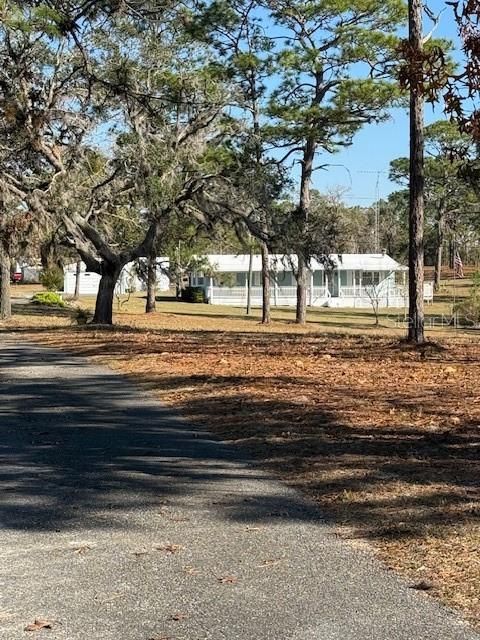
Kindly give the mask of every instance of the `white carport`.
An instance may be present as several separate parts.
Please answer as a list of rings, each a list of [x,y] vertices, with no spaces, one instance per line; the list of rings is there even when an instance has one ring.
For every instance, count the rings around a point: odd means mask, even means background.
[[[141,278],[138,277],[135,263],[131,262],[126,265],[122,271],[116,286],[116,293],[120,295],[126,294],[130,291],[140,291],[145,290],[145,285]],[[81,265],[80,282],[80,295],[97,295],[101,276],[95,272],[87,271],[86,266],[82,261]],[[157,259],[157,291],[168,291],[170,287],[170,281],[166,272],[169,266],[169,258],[165,257],[161,257]],[[72,296],[75,292],[75,287],[77,268],[77,264],[73,263],[64,267],[64,293]]]

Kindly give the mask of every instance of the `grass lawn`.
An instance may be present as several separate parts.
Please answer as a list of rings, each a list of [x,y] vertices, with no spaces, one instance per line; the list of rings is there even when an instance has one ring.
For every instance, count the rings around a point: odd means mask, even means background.
[[[29,305],[18,305],[10,328],[29,338],[58,347],[69,349],[129,374],[183,414],[198,423],[207,426],[219,437],[247,448],[264,466],[309,495],[337,524],[339,532],[346,537],[372,546],[383,560],[414,584],[425,583],[430,592],[461,611],[480,629],[480,381],[478,332],[437,325],[427,332],[434,343],[421,350],[413,350],[399,341],[406,331],[395,321],[403,316],[402,310],[381,314],[381,326],[375,329],[371,310],[310,310],[306,328],[293,325],[294,310],[274,310],[274,322],[269,328],[258,325],[258,311],[249,319],[240,309],[180,303],[166,299],[158,302],[158,313],[144,316],[142,296],[135,296],[116,312],[117,326],[111,330],[72,326],[69,311],[44,311]],[[428,310],[428,318],[440,318],[451,311],[451,284]],[[466,295],[469,282],[455,283],[455,297]],[[93,300],[86,298],[80,304],[91,307]]]

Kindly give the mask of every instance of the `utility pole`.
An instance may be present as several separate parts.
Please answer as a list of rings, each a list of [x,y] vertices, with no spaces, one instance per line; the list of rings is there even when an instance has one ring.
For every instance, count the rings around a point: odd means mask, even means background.
[[[418,345],[424,343],[424,300],[423,293],[424,271],[424,102],[423,87],[424,83],[423,46],[423,0],[409,0],[408,6],[409,24],[409,58],[408,62],[410,69],[409,77],[410,87],[410,173],[409,196],[409,315],[408,340]]]
[[[375,207],[374,214],[375,212],[374,231],[374,253],[380,253],[380,177],[382,174],[386,174],[386,172],[381,170],[366,170],[364,171],[359,171],[359,173],[368,174],[374,174],[378,177],[376,178],[375,193]]]
[[[380,216],[380,187],[379,189],[380,181],[380,171],[377,172],[376,191],[376,195],[375,218],[375,252],[377,255],[380,251],[380,245],[379,247],[380,242],[379,238],[380,234],[379,226]]]

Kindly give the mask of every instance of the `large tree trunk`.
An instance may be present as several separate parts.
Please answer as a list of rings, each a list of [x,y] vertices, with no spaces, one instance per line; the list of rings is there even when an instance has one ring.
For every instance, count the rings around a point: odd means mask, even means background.
[[[54,237],[50,237],[40,245],[40,257],[43,271],[49,269],[53,267],[57,267],[63,270],[64,266],[64,261],[58,250],[58,243]]]
[[[297,250],[298,260],[296,324],[306,324],[307,288],[307,257],[305,254],[305,246],[309,214],[311,195],[311,183],[313,172],[313,165],[316,149],[316,144],[314,139],[308,139],[304,151],[303,157],[300,188],[300,197],[299,206],[297,211],[298,229],[300,244],[299,250]]]
[[[296,277],[297,281],[297,295],[296,318],[296,324],[306,324],[307,287],[307,266],[303,255],[299,252],[298,257],[298,268]]]
[[[41,243],[39,248],[40,252],[40,257],[42,268],[43,270],[47,270],[53,265],[54,261],[53,256],[52,243],[48,240],[42,243]]]
[[[424,120],[423,73],[416,70],[419,65],[423,46],[422,19],[422,12],[423,8],[421,0],[409,0],[409,37],[412,58],[410,62],[412,71],[410,81],[410,170],[409,233],[409,319],[408,340],[421,345],[424,341],[424,306],[423,291],[424,269]]]
[[[262,272],[262,324],[269,324],[271,320],[271,306],[270,302],[271,284],[269,257],[269,251],[267,245],[263,242],[261,242]]]
[[[249,267],[247,277],[247,291],[246,312],[246,316],[251,314],[252,285],[253,273],[253,246],[250,246],[249,263]]]
[[[72,297],[76,300],[80,297],[80,292],[81,274],[82,260],[78,260],[76,264],[75,285],[74,296]]]
[[[112,325],[113,321],[113,303],[115,287],[123,267],[117,264],[108,264],[104,261],[96,302],[95,312],[93,320],[94,324]]]
[[[10,275],[11,261],[9,255],[4,249],[0,247],[0,321],[7,321],[11,319],[11,306],[10,283]]]
[[[443,207],[439,207],[438,211],[436,224],[437,224],[435,265],[434,282],[434,291],[437,292],[440,290],[441,282],[441,273],[443,257],[444,232],[445,222],[445,210]]]
[[[157,260],[156,251],[153,250],[147,259],[147,286],[146,313],[152,313],[156,311],[156,296],[157,276],[156,272],[157,266]]]

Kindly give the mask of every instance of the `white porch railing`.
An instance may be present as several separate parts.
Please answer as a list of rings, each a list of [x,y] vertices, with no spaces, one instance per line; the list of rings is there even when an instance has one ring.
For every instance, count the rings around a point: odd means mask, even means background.
[[[408,296],[408,288],[400,285],[381,285],[374,286],[340,287],[339,292],[339,297],[344,298],[348,297],[359,298],[363,298],[378,297],[382,298],[389,297],[397,297],[402,298]]]
[[[205,289],[210,303],[242,305],[246,304],[247,298],[247,287],[214,287],[216,286]],[[283,287],[279,286],[272,286],[270,296],[271,304],[275,306],[290,306],[296,303],[297,290],[296,286]],[[311,304],[319,300],[329,297],[329,293],[327,287],[314,287],[307,290],[307,303]],[[252,287],[250,292],[251,302],[255,305],[261,305],[263,294],[261,287]]]
[[[272,289],[272,294],[277,297],[278,300],[285,299],[296,298],[297,290],[296,286],[284,287],[277,287],[273,286]]]
[[[339,287],[338,298],[351,298],[358,301],[369,302],[373,297],[378,297],[383,305],[389,306],[389,302],[394,299],[403,301],[408,303],[408,287],[400,285],[393,285],[381,284],[376,287],[361,286],[351,287]],[[247,287],[209,287],[206,291],[210,303],[238,305],[246,305],[247,299]],[[283,287],[279,286],[271,286],[271,305],[276,306],[290,306],[296,303],[297,290],[296,286]],[[321,286],[319,287],[309,287],[307,291],[307,304],[319,306],[332,297],[327,287]],[[251,287],[251,301],[253,305],[259,306],[262,302],[262,287]],[[433,302],[433,283],[424,283],[424,299],[428,302]]]
[[[211,287],[207,289],[207,295],[210,294],[211,302],[213,302],[218,298],[226,298],[241,302],[243,301],[246,295],[246,289],[243,287]]]

